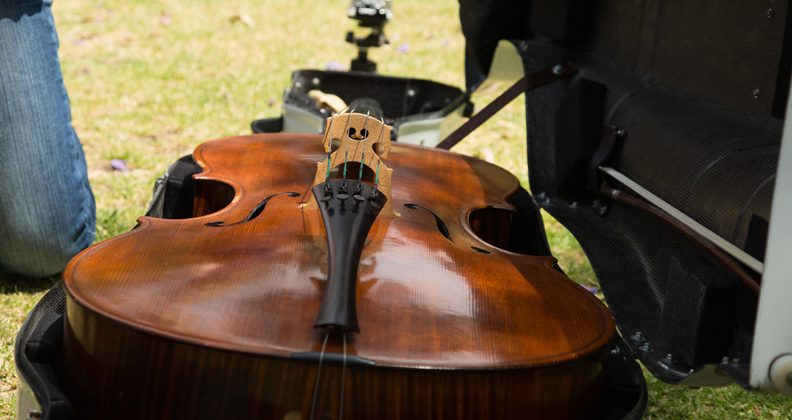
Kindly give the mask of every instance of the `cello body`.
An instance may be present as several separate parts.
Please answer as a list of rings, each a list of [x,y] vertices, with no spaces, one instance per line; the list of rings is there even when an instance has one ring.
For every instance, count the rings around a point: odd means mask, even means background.
[[[269,134],[214,140],[197,147],[193,156],[204,172],[196,175],[195,217],[179,221],[142,217],[134,230],[86,249],[71,262],[64,273],[67,300],[62,379],[76,413],[83,418],[590,418],[596,410],[603,378],[604,350],[615,336],[611,314],[599,300],[556,270],[553,257],[523,254],[503,249],[509,240],[510,198],[522,190],[513,175],[489,163],[449,152],[394,144],[387,161],[392,170],[388,203],[363,236],[352,297],[357,315],[355,329],[317,328],[316,320],[328,282],[330,242],[319,205],[309,197],[325,155],[321,136]],[[366,168],[368,180],[376,168]]]

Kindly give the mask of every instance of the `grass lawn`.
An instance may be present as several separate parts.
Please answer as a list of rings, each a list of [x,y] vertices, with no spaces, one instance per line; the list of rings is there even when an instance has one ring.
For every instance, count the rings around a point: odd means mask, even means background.
[[[106,1],[60,0],[53,5],[61,40],[61,58],[66,85],[71,97],[74,124],[84,146],[98,209],[97,241],[108,238],[130,229],[149,201],[152,183],[172,161],[208,139],[249,132],[251,119],[279,115],[282,90],[289,85],[290,71],[302,68],[324,68],[331,62],[347,66],[355,50],[342,39],[352,23],[346,16],[347,0],[318,1],[296,0],[234,0]],[[463,87],[463,45],[456,1],[397,0],[394,4],[395,20],[386,28],[392,44],[372,53],[382,73],[432,79]],[[792,418],[792,398],[748,393],[736,387],[695,390],[667,386],[649,377],[650,403],[649,418]],[[44,281],[21,283],[6,279],[0,282],[0,417],[9,419],[14,413],[16,380],[12,354],[14,336],[24,317],[52,282]],[[454,150],[490,159],[516,174],[527,185],[524,108],[518,100]],[[559,224],[547,216],[546,227],[555,254],[572,278],[587,285],[597,284],[590,267],[576,240]],[[125,159],[129,172],[112,171],[110,159]]]

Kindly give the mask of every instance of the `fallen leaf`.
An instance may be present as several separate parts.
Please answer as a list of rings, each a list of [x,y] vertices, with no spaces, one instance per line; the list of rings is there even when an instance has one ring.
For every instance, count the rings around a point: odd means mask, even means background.
[[[248,15],[244,14],[236,14],[231,17],[230,22],[233,23],[241,23],[247,26],[248,27],[253,27],[255,26],[255,22],[253,18]]]

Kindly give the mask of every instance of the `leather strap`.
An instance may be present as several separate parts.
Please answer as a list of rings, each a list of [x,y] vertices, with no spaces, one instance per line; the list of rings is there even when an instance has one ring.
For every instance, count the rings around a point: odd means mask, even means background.
[[[516,82],[477,113],[459,127],[436,146],[438,148],[447,150],[454,146],[505,106],[522,93],[527,92],[555,81],[567,78],[576,73],[577,69],[572,64],[563,64],[540,70],[526,75]]]

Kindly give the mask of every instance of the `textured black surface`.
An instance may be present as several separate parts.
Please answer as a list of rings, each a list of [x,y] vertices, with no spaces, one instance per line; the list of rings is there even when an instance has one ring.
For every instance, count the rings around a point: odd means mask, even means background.
[[[578,42],[586,40],[590,35],[592,24],[591,14],[596,6],[597,1],[587,0],[532,0],[530,27],[534,33],[551,37],[555,40],[565,42]]]
[[[782,124],[773,105],[777,84],[786,77],[781,64],[788,2],[772,1],[600,0],[595,16],[596,26],[588,47],[566,49],[540,39],[519,43],[527,72],[570,58],[581,68],[580,77],[606,85],[603,125],[625,130],[626,135],[616,146],[609,164],[719,235],[756,256],[762,254],[773,191]],[[666,381],[696,380],[698,385],[721,385],[724,378],[703,374],[705,365],[715,365],[743,384],[750,359],[757,298],[729,273],[721,268],[698,245],[639,210],[610,203],[601,217],[594,209],[592,199],[584,194],[564,195],[563,154],[569,153],[569,142],[564,140],[570,118],[559,119],[561,105],[569,100],[573,81],[558,83],[527,94],[528,153],[531,188],[538,201],[576,236],[590,259],[625,341],[653,374]],[[614,188],[623,188],[615,181],[607,180]],[[596,114],[598,105],[589,105],[590,110]],[[577,123],[587,123],[581,115]],[[688,331],[673,331],[686,326]]]
[[[191,155],[185,155],[172,164],[164,176],[156,181],[153,196],[145,215],[151,217],[174,219],[192,218],[195,192],[195,182],[191,175],[201,172],[201,168],[193,159]]]
[[[728,354],[731,337],[731,326],[733,321],[731,308],[734,303],[734,285],[730,283],[718,272],[703,270],[708,264],[703,261],[687,261],[673,256],[669,264],[668,273],[668,282],[665,289],[666,298],[660,323],[663,327],[664,340],[681,357],[681,361],[690,366],[698,366],[708,363],[718,363],[724,354]]]
[[[789,69],[779,75],[787,16],[788,2],[781,0],[718,0],[700,1],[678,0],[600,0],[597,7],[595,32],[590,47],[600,63],[688,98],[718,104],[755,115],[769,115],[773,108],[777,82],[788,82]]]
[[[65,308],[65,294],[62,283],[58,282],[36,305],[23,324],[16,338],[14,353],[15,364],[22,383],[20,387],[30,387],[41,407],[41,418],[47,420],[66,420],[74,417],[71,405],[61,390],[58,378],[61,363],[60,358],[62,345],[63,325],[63,319]]]
[[[556,123],[559,129],[557,138],[558,144],[558,149],[565,151],[556,155],[556,162],[558,186],[558,194],[569,196],[585,193],[588,188],[587,182],[589,161],[597,149],[602,138],[603,128],[603,115],[604,97],[606,90],[604,85],[586,79],[580,78],[573,83],[569,94],[561,105],[557,114]]]
[[[701,270],[706,267],[706,262],[688,261],[672,256],[669,268],[668,282],[665,289],[666,299],[663,309],[661,319],[665,341],[680,355],[683,362],[691,366],[697,366],[708,363],[718,363],[723,355],[728,353],[731,334],[733,297],[736,288],[718,272]]]
[[[662,90],[654,91],[648,88],[633,89],[631,96],[612,108],[609,123],[626,129],[628,136],[622,144],[620,156],[620,171],[726,239],[741,247],[745,245],[751,217],[755,214],[768,220],[781,134],[781,121],[770,118],[747,118],[742,114],[725,110],[717,106],[675,97]]]

